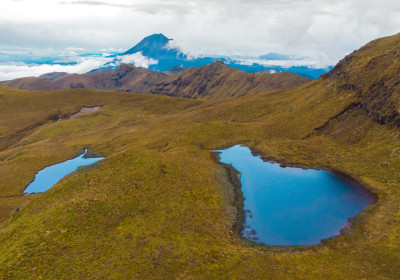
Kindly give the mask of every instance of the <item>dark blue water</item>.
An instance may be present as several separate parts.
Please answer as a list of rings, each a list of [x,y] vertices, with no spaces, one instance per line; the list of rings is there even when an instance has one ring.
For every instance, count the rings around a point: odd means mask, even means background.
[[[321,170],[294,168],[282,168],[278,163],[265,162],[258,156],[253,156],[249,148],[237,145],[225,150],[220,150],[220,161],[231,165],[241,173],[241,181],[244,198],[244,209],[246,214],[245,227],[241,234],[245,238],[256,242],[272,245],[309,245],[318,244],[323,239],[339,235],[341,229],[348,225],[348,218],[355,216],[362,211],[364,207],[375,202],[375,196],[354,180],[328,171]]]
[[[43,169],[36,174],[33,182],[28,185],[24,192],[25,194],[38,193],[43,192],[47,190],[57,183],[57,182],[70,173],[74,172],[78,167],[92,164],[104,158],[99,157],[97,158],[86,158],[84,157],[87,151],[86,148],[84,153],[73,159],[47,167]]]

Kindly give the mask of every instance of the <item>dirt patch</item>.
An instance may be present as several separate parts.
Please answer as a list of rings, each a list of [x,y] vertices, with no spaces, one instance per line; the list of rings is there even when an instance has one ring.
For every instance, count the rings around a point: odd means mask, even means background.
[[[70,119],[78,117],[82,115],[88,114],[91,113],[98,111],[101,107],[102,106],[95,106],[93,107],[82,107],[81,110],[69,116],[68,119]]]

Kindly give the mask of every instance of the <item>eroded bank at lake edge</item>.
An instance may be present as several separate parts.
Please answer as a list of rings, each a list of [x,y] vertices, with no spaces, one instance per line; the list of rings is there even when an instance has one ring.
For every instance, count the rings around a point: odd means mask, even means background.
[[[228,149],[216,151],[213,154],[215,159],[226,157],[223,153],[228,150],[237,149],[244,151],[252,157],[240,159],[253,166],[246,170],[247,167],[234,162],[220,160],[228,171],[228,175],[233,184],[238,212],[237,216],[236,231],[241,233],[241,236],[258,243],[265,243],[276,246],[316,245],[324,239],[339,235],[341,229],[349,226],[348,219],[356,215],[369,205],[373,204],[376,200],[376,196],[356,181],[354,179],[323,170],[291,168],[281,168],[278,163],[263,162],[261,158],[247,148],[236,145]],[[262,172],[269,172],[267,181],[261,177],[250,179],[249,174],[258,168],[254,163],[252,159],[267,167]],[[278,187],[278,194],[272,191]],[[239,171],[241,174],[241,178],[236,177]],[[256,187],[260,193],[252,191]],[[261,192],[267,192],[267,196],[263,196]],[[249,189],[249,183],[254,185]],[[293,177],[295,181],[287,179]],[[263,184],[268,187],[263,189]],[[222,152],[218,156],[216,152]],[[317,186],[323,184],[323,188]],[[279,187],[279,182],[283,183]]]

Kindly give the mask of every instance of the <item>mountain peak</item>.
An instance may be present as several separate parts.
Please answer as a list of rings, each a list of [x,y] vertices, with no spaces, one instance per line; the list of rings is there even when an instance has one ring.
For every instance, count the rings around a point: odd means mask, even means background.
[[[152,39],[156,38],[164,40],[173,40],[168,38],[163,34],[161,33],[158,34],[153,34],[146,37],[145,36],[145,40],[147,38],[154,38]]]
[[[216,60],[216,61],[211,64],[216,66],[217,65],[225,65],[225,63],[220,60]]]
[[[144,56],[152,57],[156,54],[163,50],[168,51],[166,47],[169,41],[172,40],[161,33],[157,34],[153,34],[148,36],[143,39],[136,45],[132,48],[122,54],[124,55],[136,53],[141,51]]]
[[[208,66],[213,69],[219,69],[230,68],[229,66],[224,63],[224,62],[220,60],[217,60]]]
[[[154,34],[147,36],[141,40],[142,41],[138,43],[140,44],[141,43],[153,44],[157,44],[157,43],[165,45],[166,44],[171,40],[174,40],[165,36],[164,34],[160,33],[158,34]]]

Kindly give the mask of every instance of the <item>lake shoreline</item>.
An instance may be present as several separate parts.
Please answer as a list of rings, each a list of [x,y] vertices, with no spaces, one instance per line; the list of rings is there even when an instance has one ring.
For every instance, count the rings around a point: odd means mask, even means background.
[[[243,144],[234,144],[212,149],[211,152],[211,156],[214,161],[225,169],[227,178],[230,185],[231,190],[234,194],[235,201],[233,206],[237,209],[236,221],[233,225],[233,229],[239,237],[241,241],[248,245],[270,250],[284,251],[291,250],[305,250],[318,248],[333,239],[335,239],[341,236],[351,235],[353,229],[358,223],[361,215],[365,212],[365,208],[355,216],[348,218],[348,222],[344,227],[339,230],[339,234],[326,238],[321,239],[320,243],[312,245],[271,245],[262,243],[258,243],[244,237],[241,234],[246,225],[246,212],[244,208],[244,198],[240,179],[241,173],[231,165],[220,161],[219,150],[227,149],[236,145],[240,145],[249,148],[253,156],[256,156],[261,158],[263,162],[277,163],[284,168],[300,168],[306,170],[308,169],[323,170],[340,176],[353,185],[353,187],[358,188],[368,195],[371,200],[371,204],[367,208],[377,204],[378,198],[377,194],[367,187],[361,182],[345,172],[335,170],[329,167],[314,167],[296,163],[289,163],[285,161],[279,161],[275,158],[271,156],[263,156],[261,152],[252,147],[249,147]]]
[[[88,155],[88,151],[87,148],[84,148],[84,152],[79,154],[73,158],[65,161],[56,163],[48,166],[40,170],[34,175],[34,179],[26,186],[23,192],[26,195],[41,193],[46,191],[55,185],[61,180],[65,177],[76,171],[80,168],[87,166],[92,165],[105,158],[103,157],[92,157],[92,154]],[[89,162],[84,163],[85,159]],[[48,178],[52,178],[50,182]]]
[[[244,198],[242,190],[242,185],[240,181],[240,177],[241,173],[232,166],[228,164],[222,163],[219,156],[220,152],[212,151],[211,156],[218,165],[222,166],[225,171],[225,175],[228,180],[229,184],[229,190],[233,195],[234,199],[233,206],[236,210],[235,220],[233,225],[233,229],[240,237],[242,239],[246,241],[250,241],[241,236],[241,233],[244,229],[246,217],[244,209]]]
[[[265,162],[270,162],[279,164],[282,168],[300,168],[305,170],[309,169],[322,170],[330,172],[343,177],[347,179],[351,182],[355,182],[361,186],[364,190],[368,192],[372,199],[374,199],[375,204],[378,200],[378,195],[373,191],[377,190],[371,186],[362,179],[352,175],[347,172],[340,170],[334,169],[328,166],[314,165],[308,165],[284,160],[286,159],[280,159],[280,160],[275,157],[271,155],[266,156],[260,151],[252,147],[248,147],[251,151],[254,156],[258,156]],[[238,145],[244,145],[243,143]]]

